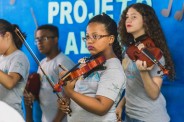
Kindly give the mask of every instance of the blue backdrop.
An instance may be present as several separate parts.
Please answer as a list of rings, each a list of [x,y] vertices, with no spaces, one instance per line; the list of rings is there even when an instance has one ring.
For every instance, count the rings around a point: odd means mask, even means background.
[[[184,34],[184,0],[0,0],[0,18],[2,18],[19,25],[22,31],[26,32],[27,36],[27,41],[30,46],[39,59],[40,61],[44,56],[40,54],[34,44],[34,30],[40,25],[48,23],[53,24],[59,27],[60,33],[60,40],[59,45],[62,51],[67,55],[75,62],[82,57],[90,55],[84,43],[81,38],[85,35],[85,28],[88,21],[91,17],[97,14],[104,12],[106,13],[116,20],[117,24],[119,21],[120,15],[123,10],[129,5],[133,3],[140,2],[148,4],[154,8],[157,14],[161,24],[167,40],[168,45],[172,55],[175,65],[176,74],[176,78],[174,82],[170,82],[165,78],[163,86],[162,91],[167,101],[167,105],[168,111],[171,117],[171,122],[180,122],[184,121],[184,112],[183,108],[184,98],[184,81],[182,77],[184,74],[184,56],[182,55],[184,46],[184,40],[183,42]],[[27,55],[30,61],[31,65],[30,72],[35,72],[37,69],[37,65],[25,47],[21,48]],[[40,111],[37,112],[40,113]]]

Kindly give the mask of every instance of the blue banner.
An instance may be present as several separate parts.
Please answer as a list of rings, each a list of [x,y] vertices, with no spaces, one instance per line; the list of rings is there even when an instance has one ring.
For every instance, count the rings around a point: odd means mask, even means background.
[[[182,101],[180,104],[184,102],[184,95],[181,94],[183,92],[184,94],[184,82],[183,78],[184,74],[184,54],[183,56],[184,44],[184,0],[0,0],[0,18],[6,19],[12,23],[18,24],[23,32],[27,33],[27,41],[30,46],[40,61],[44,56],[40,54],[37,48],[34,44],[34,32],[36,28],[40,25],[48,23],[53,24],[59,27],[60,34],[59,45],[60,49],[76,63],[80,58],[85,56],[89,56],[86,46],[82,39],[85,35],[85,31],[88,20],[95,15],[100,14],[104,11],[106,13],[116,20],[117,24],[118,24],[122,11],[130,4],[139,2],[148,4],[153,7],[159,19],[164,32],[166,37],[167,43],[173,58],[175,66],[176,74],[176,80],[172,83],[164,82],[165,84],[162,89],[166,96],[168,103],[168,109],[173,120],[177,118],[177,122],[179,122],[179,119],[184,120],[184,110],[179,106],[175,106],[179,109],[171,107],[172,105],[168,102],[172,99],[171,96],[177,101],[173,104],[177,104],[178,99]],[[31,65],[30,73],[37,70],[37,64],[24,46],[22,50],[26,53],[29,58]],[[178,114],[172,112],[173,109],[181,110]],[[177,97],[177,93],[180,93],[178,96]]]

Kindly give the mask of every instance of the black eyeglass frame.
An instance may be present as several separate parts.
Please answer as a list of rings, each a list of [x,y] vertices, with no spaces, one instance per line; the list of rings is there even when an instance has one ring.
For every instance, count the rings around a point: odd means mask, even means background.
[[[42,37],[41,37],[37,38],[39,37],[35,38],[35,44],[37,44],[39,42],[48,41],[50,37],[51,38],[53,39],[57,36],[44,36]]]
[[[112,35],[107,34],[109,35],[101,35],[95,34],[97,35],[93,35],[91,38],[90,36],[82,37],[82,39],[85,43],[86,42],[90,39],[94,42],[94,41],[99,40],[102,38],[107,37]]]

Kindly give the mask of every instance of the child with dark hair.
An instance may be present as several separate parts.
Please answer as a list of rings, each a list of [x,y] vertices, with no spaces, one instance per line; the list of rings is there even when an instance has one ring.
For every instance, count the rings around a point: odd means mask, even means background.
[[[29,72],[30,65],[28,60],[26,56],[20,49],[23,43],[21,39],[15,34],[16,29],[20,29],[19,28],[17,25],[13,25],[7,21],[3,19],[0,19],[0,100],[6,103],[12,107],[16,110],[23,116],[23,113],[21,107],[21,102],[23,94],[24,87],[25,87]]]
[[[123,11],[119,24],[119,31],[122,43],[124,45],[127,47],[125,58],[123,62],[125,73],[127,77],[126,90],[125,95],[117,107],[117,112],[118,120],[122,121],[121,120],[121,116],[122,110],[125,106],[126,114],[125,121],[128,122],[169,122],[170,118],[167,112],[166,107],[166,102],[164,97],[160,91],[163,81],[162,76],[164,72],[160,69],[159,65],[153,64],[148,67],[148,63],[144,60],[137,58],[137,60],[132,60],[129,50],[132,45],[139,51],[143,50],[150,46],[143,43],[150,39],[154,43],[156,47],[160,49],[161,55],[158,60],[165,68],[169,70],[168,77],[173,80],[175,74],[174,70],[174,66],[166,42],[165,38],[158,19],[153,8],[148,5],[140,3],[136,3],[129,6]],[[136,53],[135,56],[136,58]]]
[[[73,82],[67,81],[67,86],[63,86],[65,92],[71,100],[70,105],[71,111],[71,116],[67,116],[68,122],[108,122],[113,122],[117,121],[116,114],[115,112],[117,103],[120,99],[121,93],[125,87],[125,83],[126,79],[121,63],[122,58],[122,54],[121,47],[117,39],[118,34],[117,33],[117,26],[115,21],[105,14],[100,14],[102,15],[97,15],[92,18],[89,22],[86,29],[86,35],[83,39],[86,43],[87,47],[89,51],[92,56],[96,57],[96,55],[104,57],[106,60],[104,64],[97,66],[99,67],[94,69],[77,80],[71,81]],[[59,105],[62,111],[66,113],[70,112],[68,105],[61,104],[65,102],[60,102]]]

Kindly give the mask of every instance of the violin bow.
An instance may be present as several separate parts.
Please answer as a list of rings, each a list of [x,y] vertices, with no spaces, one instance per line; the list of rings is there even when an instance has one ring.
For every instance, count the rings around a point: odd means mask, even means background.
[[[53,90],[54,92],[54,85],[53,81],[51,81],[49,77],[48,77],[43,69],[40,64],[40,62],[33,51],[32,50],[28,44],[23,36],[19,30],[19,29],[16,28],[15,31],[16,34],[20,39],[26,47],[34,59],[41,70],[43,74],[44,74],[46,78]],[[55,92],[59,100],[63,100],[66,101],[64,97],[63,97],[57,92]],[[71,116],[71,109],[70,112],[69,111],[68,115]]]
[[[53,89],[54,89],[54,85],[53,81],[51,81],[49,77],[47,75],[43,69],[40,64],[40,62],[36,56],[35,54],[30,47],[21,33],[17,27],[15,30],[16,35],[17,35],[20,39],[28,50],[34,59],[37,64],[44,75],[52,88]],[[59,95],[56,91],[56,94],[58,98],[63,99],[61,95]]]

